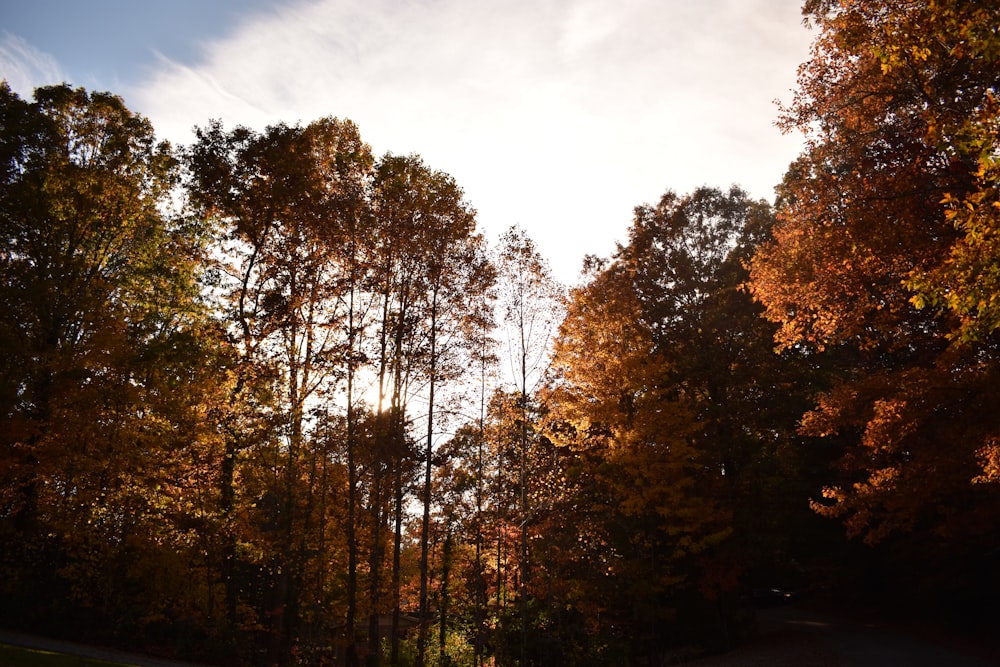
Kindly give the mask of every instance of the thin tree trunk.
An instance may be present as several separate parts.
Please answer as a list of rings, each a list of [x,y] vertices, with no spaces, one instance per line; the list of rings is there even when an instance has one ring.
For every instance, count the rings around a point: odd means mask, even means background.
[[[496,611],[497,621],[495,634],[496,658],[498,664],[504,664],[504,650],[506,646],[506,635],[505,616],[503,612],[506,602],[505,589],[505,574],[502,568],[504,549],[503,529],[509,517],[509,510],[506,505],[508,500],[501,486],[499,473],[494,480],[498,499],[498,505],[496,521]],[[501,434],[496,444],[498,452],[498,470],[504,470],[504,448]],[[501,401],[500,412],[497,418],[498,423],[503,424],[504,416],[504,405]]]
[[[404,463],[401,456],[395,463],[396,468],[394,485],[395,499],[393,562],[392,579],[393,601],[390,663],[395,667],[399,664],[399,639],[401,566],[401,536],[403,501],[403,491],[402,474]]]
[[[347,667],[357,667],[359,663],[356,644],[357,585],[358,548],[356,535],[358,480],[356,453],[356,439],[353,392],[354,376],[354,288],[352,284],[349,295],[348,330],[348,369],[346,381],[347,395],[347,430],[346,434],[348,479],[348,512],[346,529],[348,548],[347,609],[345,627],[345,639],[348,643],[347,654]]]
[[[369,573],[370,581],[369,596],[370,606],[369,629],[369,664],[377,667],[381,662],[381,650],[379,638],[380,577],[382,549],[381,542],[382,532],[381,528],[382,516],[381,508],[382,500],[381,486],[382,482],[381,472],[375,471],[373,475],[371,496],[372,540],[372,548],[369,561]]]
[[[393,360],[393,384],[391,404],[392,413],[393,461],[395,467],[394,488],[395,497],[394,518],[394,534],[392,584],[393,596],[393,611],[390,659],[393,666],[399,665],[399,646],[401,587],[401,556],[404,489],[404,472],[406,468],[408,453],[404,421],[406,405],[404,394],[406,384],[403,369],[403,343],[405,332],[405,304],[408,300],[408,290],[401,284],[400,297],[400,309],[394,335]]]
[[[439,646],[439,660],[438,665],[443,667],[448,664],[446,652],[448,611],[449,603],[449,585],[453,540],[450,527],[447,527],[443,546],[440,597]]]
[[[477,446],[476,481],[475,558],[475,623],[474,662],[475,667],[481,667],[483,660],[483,639],[485,627],[485,579],[482,554],[484,538],[483,531],[484,477],[485,414],[486,410],[486,345],[484,341],[482,352],[480,398],[479,435]]]
[[[427,638],[427,622],[429,618],[428,589],[430,510],[431,510],[433,454],[433,422],[435,393],[436,357],[437,293],[432,294],[430,325],[430,377],[428,395],[427,433],[426,437],[423,500],[423,511],[421,531],[420,588],[420,623],[418,637],[417,655],[415,662],[416,667],[423,667]]]
[[[527,503],[527,456],[528,444],[527,421],[527,361],[525,333],[525,328],[523,321],[520,329],[522,354],[521,359],[520,426],[519,430],[520,446],[519,480],[520,492],[520,513],[521,517],[520,532],[520,587],[521,625],[521,666],[526,665],[527,649],[528,605],[527,607],[528,554],[527,526],[529,518]]]
[[[319,518],[317,554],[317,570],[318,574],[317,589],[317,603],[321,612],[325,612],[325,591],[327,566],[326,559],[327,495],[329,451],[329,414],[327,414],[322,449],[322,459],[320,485]],[[318,618],[325,619],[326,613],[320,613]]]

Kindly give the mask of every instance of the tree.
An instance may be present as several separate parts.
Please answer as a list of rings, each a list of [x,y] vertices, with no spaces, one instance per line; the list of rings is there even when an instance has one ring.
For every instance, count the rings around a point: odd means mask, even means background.
[[[520,549],[521,663],[525,664],[528,627],[529,524],[532,520],[532,510],[528,504],[529,497],[528,462],[531,445],[529,435],[533,430],[529,416],[531,398],[545,374],[549,359],[551,338],[560,316],[564,298],[563,289],[553,278],[547,263],[531,239],[520,228],[512,227],[501,237],[497,263],[500,274],[499,306],[503,311],[510,379],[518,395],[518,430],[517,455],[521,544]]]
[[[590,260],[591,280],[571,293],[570,304],[555,346],[556,379],[546,402],[552,411],[549,437],[561,448],[565,476],[577,489],[568,494],[575,506],[567,527],[583,549],[568,562],[577,583],[574,604],[600,632],[633,649],[633,659],[655,658],[670,638],[666,621],[677,602],[677,592],[690,582],[691,560],[724,538],[730,532],[726,514],[706,492],[704,479],[712,475],[700,462],[702,457],[695,447],[694,402],[670,376],[669,350],[658,348],[653,332],[655,325],[643,315],[633,267],[622,248],[611,263]]]
[[[220,225],[220,312],[232,324],[231,339],[249,374],[263,368],[275,381],[277,439],[267,443],[277,467],[272,488],[263,492],[272,498],[274,554],[270,569],[273,576],[272,657],[277,658],[287,650],[298,623],[299,599],[309,548],[303,539],[314,508],[301,506],[300,489],[308,439],[320,439],[319,422],[310,416],[310,404],[324,398],[332,401],[340,376],[347,377],[347,437],[350,499],[355,491],[351,456],[355,439],[353,382],[358,360],[359,323],[354,297],[359,287],[357,246],[363,231],[366,186],[373,159],[352,122],[326,118],[304,127],[271,126],[261,135],[242,127],[226,132],[218,122],[198,131],[198,142],[190,148],[191,197],[204,216]],[[348,631],[352,630],[351,615],[353,595],[349,590]],[[355,519],[350,510],[347,525],[350,539]]]
[[[425,165],[418,156],[400,157],[387,156],[380,164],[376,209],[397,247],[383,248],[380,275],[384,311],[380,355],[387,365],[379,368],[380,402],[385,388],[384,375],[391,370],[397,377],[394,393],[396,419],[403,418],[404,397],[401,392],[412,382],[424,385],[427,407],[424,439],[419,603],[421,619],[429,615],[429,544],[435,437],[442,384],[461,375],[488,314],[481,306],[481,295],[488,292],[495,278],[483,251],[483,239],[475,230],[475,213],[452,177]],[[416,660],[422,665],[426,644],[426,625],[420,626]],[[389,295],[393,281],[398,281],[396,312],[391,319]],[[400,364],[404,346],[409,346],[409,361]],[[389,357],[390,339],[396,351]]]
[[[805,486],[812,482],[807,469],[817,456],[794,430],[805,403],[795,399],[815,375],[794,350],[775,356],[772,339],[776,327],[760,317],[762,308],[743,287],[747,277],[746,261],[769,236],[775,217],[767,202],[752,200],[735,185],[727,191],[704,187],[684,196],[668,191],[656,205],[637,206],[627,239],[609,260],[588,258],[585,284],[572,291],[568,311],[556,338],[553,382],[543,391],[548,439],[555,444],[558,470],[546,492],[555,509],[541,532],[538,551],[555,584],[552,593],[579,616],[563,627],[587,623],[590,634],[635,650],[633,660],[655,661],[669,643],[680,636],[714,646],[727,646],[747,637],[752,627],[747,595],[752,577],[771,577],[791,569],[791,559],[813,555],[786,535],[812,529]],[[563,631],[559,641],[569,648],[587,644],[578,634]]]
[[[214,392],[211,365],[201,363],[212,353],[211,332],[198,301],[197,275],[201,266],[203,230],[169,206],[178,166],[167,143],[158,143],[148,121],[128,110],[119,97],[62,86],[38,88],[33,102],[22,100],[0,83],[0,275],[2,306],[0,317],[0,408],[4,422],[0,443],[0,530],[4,544],[5,612],[29,618],[50,603],[45,620],[105,635],[140,632],[163,607],[175,602],[189,614],[212,615],[200,596],[206,586],[190,586],[190,596],[158,601],[150,594],[161,566],[164,580],[173,580],[194,563],[190,546],[194,497],[183,481],[198,476],[197,460],[211,449],[211,432],[199,419],[200,402]]]
[[[639,318],[650,326],[653,342],[669,368],[665,378],[689,400],[698,426],[693,437],[700,461],[713,474],[702,476],[703,489],[732,515],[732,536],[700,560],[698,577],[701,593],[716,606],[720,643],[729,644],[747,631],[746,588],[751,585],[768,587],[781,580],[788,586],[803,584],[793,573],[809,566],[818,555],[802,537],[828,545],[809,512],[807,498],[821,489],[815,470],[825,470],[828,457],[815,443],[796,433],[797,424],[825,367],[793,348],[774,355],[773,338],[777,326],[760,317],[763,309],[745,288],[748,262],[758,247],[770,239],[775,220],[773,208],[733,186],[726,191],[702,186],[684,197],[668,191],[655,206],[639,206],[627,243],[615,257],[627,268],[639,300]]]
[[[802,433],[844,443],[839,473],[813,505],[821,514],[842,518],[850,534],[871,542],[904,545],[910,561],[919,553],[918,580],[958,574],[937,566],[960,556],[973,559],[998,545],[972,526],[994,521],[995,490],[971,481],[990,478],[990,452],[1000,427],[987,407],[995,401],[996,347],[991,301],[992,237],[995,218],[990,200],[996,119],[995,90],[1000,60],[996,56],[996,5],[927,0],[918,2],[807,2],[804,13],[820,28],[810,60],[801,68],[795,100],[783,112],[783,127],[805,131],[808,148],[791,167],[779,191],[779,221],[773,237],[752,259],[751,286],[769,318],[780,325],[777,341],[785,349],[796,346],[837,359],[842,369],[803,420]],[[931,586],[955,589],[955,582],[928,582]]]
[[[393,600],[392,664],[399,664],[397,623],[400,601],[400,564],[404,507],[403,495],[410,482],[411,468],[415,459],[412,403],[422,401],[424,391],[456,376],[461,364],[457,359],[473,359],[473,348],[480,346],[491,323],[486,303],[494,271],[483,255],[480,238],[461,226],[473,220],[471,211],[451,177],[430,169],[418,156],[385,155],[376,166],[372,201],[379,239],[373,254],[373,288],[379,296],[381,312],[371,355],[377,371],[378,399],[388,464],[392,470],[394,499]],[[432,425],[427,423],[429,430],[423,434],[425,489],[427,468],[427,451]],[[439,317],[443,306],[446,319],[428,327],[428,315]],[[428,377],[428,361],[437,366],[433,377]],[[428,309],[436,295],[438,311]],[[435,343],[434,355],[430,355],[429,342]],[[444,290],[437,282],[444,280]]]

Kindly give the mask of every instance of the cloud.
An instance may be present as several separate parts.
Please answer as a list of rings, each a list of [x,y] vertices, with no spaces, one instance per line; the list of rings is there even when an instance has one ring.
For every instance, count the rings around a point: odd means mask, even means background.
[[[127,95],[165,137],[188,142],[191,126],[216,118],[261,129],[273,122],[306,122],[328,115],[352,118],[376,152],[419,153],[434,167],[449,172],[462,185],[488,231],[495,233],[516,222],[524,226],[551,258],[562,278],[573,277],[584,252],[609,253],[629,223],[633,206],[656,199],[667,187],[683,193],[701,185],[743,184],[754,196],[767,197],[798,149],[796,137],[782,137],[773,124],[777,112],[773,102],[794,87],[796,66],[806,57],[810,35],[799,25],[798,0],[704,0],[700,2],[625,0],[476,3],[465,0],[309,0],[246,18],[232,34],[204,44],[197,62],[182,64],[163,57],[144,85]]]
[[[31,98],[35,88],[39,86],[60,83],[68,79],[53,56],[37,49],[19,36],[3,31],[0,35],[0,79],[6,80],[11,89],[23,98]]]

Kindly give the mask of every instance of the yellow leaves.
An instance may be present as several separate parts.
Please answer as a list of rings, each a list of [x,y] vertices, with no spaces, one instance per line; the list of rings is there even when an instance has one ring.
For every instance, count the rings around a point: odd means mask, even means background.
[[[895,467],[885,467],[871,471],[866,481],[853,483],[849,492],[839,485],[825,486],[822,491],[822,497],[826,502],[810,500],[810,508],[819,515],[829,518],[843,520],[849,536],[853,538],[863,535],[866,543],[870,545],[877,543],[894,529],[906,527],[911,520],[906,516],[893,517],[881,508],[885,498],[899,492],[900,470]]]
[[[872,471],[866,483],[858,483],[854,485],[856,491],[864,491],[868,492],[890,490],[894,489],[899,479],[899,470],[893,466]]]
[[[993,438],[985,445],[977,450],[975,453],[983,473],[973,479],[973,483],[980,484],[1000,482],[1000,439]]]
[[[921,310],[933,304],[933,300],[923,293],[917,293],[910,298],[910,302],[917,310]]]
[[[822,489],[822,497],[828,501],[832,501],[832,503],[825,503],[810,499],[809,504],[811,510],[820,515],[829,518],[840,518],[846,511],[846,502],[848,497],[845,491],[839,486],[827,486]]]
[[[989,190],[984,188],[961,199],[950,195],[946,197],[946,219],[963,234],[952,244],[948,253],[941,262],[927,270],[913,272],[905,283],[914,293],[910,300],[918,308],[934,306],[953,316],[957,324],[949,334],[950,339],[959,343],[970,343],[981,339],[1000,326],[1000,215],[1000,202],[992,185]]]
[[[837,387],[817,398],[815,408],[804,415],[800,423],[799,433],[813,437],[828,437],[834,435],[846,424],[856,421],[857,417],[854,413],[855,407],[858,397],[858,390],[853,386],[845,384]]]
[[[862,440],[862,444],[872,449],[894,449],[899,447],[901,442],[914,431],[914,423],[910,416],[906,413],[907,401],[897,398],[888,398],[875,400],[872,416],[867,423],[865,433]]]
[[[629,430],[646,402],[657,400],[653,390],[663,369],[662,362],[654,352],[649,332],[641,325],[636,299],[623,282],[605,273],[592,284],[575,290],[555,348],[554,366],[565,383],[559,395],[565,417],[577,425],[580,433],[588,433],[589,425],[598,423],[618,435]]]
[[[927,47],[923,47],[915,45],[910,47],[910,54],[914,61],[925,62],[931,57],[931,49]]]

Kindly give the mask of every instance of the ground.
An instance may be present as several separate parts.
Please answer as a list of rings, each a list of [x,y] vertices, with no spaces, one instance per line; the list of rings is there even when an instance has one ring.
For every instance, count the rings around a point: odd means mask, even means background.
[[[917,624],[877,621],[867,617],[816,611],[792,605],[758,611],[761,636],[756,642],[729,653],[688,663],[688,667],[986,667],[1000,664],[1000,643],[977,640]]]
[[[0,629],[0,644],[5,644],[61,653],[137,667],[198,667],[191,663],[187,663],[131,653],[109,648],[51,639],[28,634]]]
[[[761,632],[759,639],[751,644],[726,654],[685,663],[685,667],[987,667],[1000,664],[1000,641],[975,640],[957,633],[947,633],[935,628],[909,623],[895,623],[863,616],[819,611],[794,605],[759,610],[758,616]],[[116,650],[52,640],[19,633],[0,630],[0,643],[31,647],[67,653],[140,667],[196,667],[190,664],[128,653]]]

